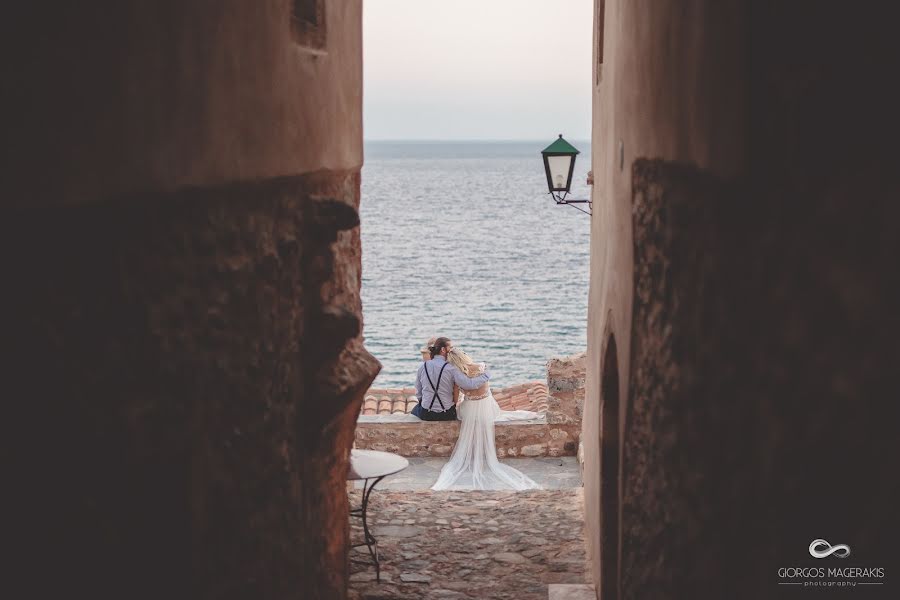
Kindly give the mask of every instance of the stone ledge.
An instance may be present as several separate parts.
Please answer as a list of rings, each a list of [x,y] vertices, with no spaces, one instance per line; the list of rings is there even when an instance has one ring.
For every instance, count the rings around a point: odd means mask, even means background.
[[[493,388],[492,392],[499,407],[505,411],[526,410],[543,413],[547,411],[548,405],[548,391],[546,383],[539,381],[532,381],[501,388]],[[417,402],[413,386],[404,388],[370,388],[367,392],[360,410],[361,416],[379,416],[402,415],[410,413]]]
[[[492,390],[499,406],[505,410],[531,410],[542,414],[540,419],[511,421],[496,421],[495,426],[495,440],[498,457],[541,457],[576,456],[580,443],[582,413],[584,401],[585,353],[556,358],[547,362],[547,383],[536,381]],[[459,433],[459,422],[424,422],[409,413],[417,402],[414,388],[369,389],[360,409],[354,447],[392,452],[409,457],[445,457],[450,455]]]
[[[392,452],[409,457],[445,457],[450,455],[459,434],[459,421],[441,422],[404,422],[386,423],[382,421],[365,422],[361,417],[357,424],[354,447]],[[576,456],[581,430],[581,423],[552,425],[542,420],[497,422],[495,426],[495,440],[498,457]]]
[[[413,415],[409,414],[390,414],[388,415],[360,415],[357,420],[358,425],[363,424],[381,424],[385,425],[406,424],[418,424],[426,426],[432,425],[435,426],[448,422],[434,421],[424,421]],[[530,425],[539,424],[547,424],[548,420],[546,415],[542,415],[538,418],[534,419],[522,419],[506,421],[496,421],[495,425],[499,427],[504,426]]]

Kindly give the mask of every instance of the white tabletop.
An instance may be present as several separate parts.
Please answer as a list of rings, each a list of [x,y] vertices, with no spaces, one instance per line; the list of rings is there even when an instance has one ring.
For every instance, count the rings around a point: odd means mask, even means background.
[[[352,449],[350,457],[350,468],[347,480],[359,480],[380,477],[396,473],[408,467],[409,463],[407,459],[397,454],[372,450]]]

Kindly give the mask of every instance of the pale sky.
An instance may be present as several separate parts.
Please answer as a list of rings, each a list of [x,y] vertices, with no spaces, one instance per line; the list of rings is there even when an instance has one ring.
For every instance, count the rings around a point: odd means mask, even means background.
[[[367,140],[404,139],[474,140],[552,140],[560,132],[570,139],[590,139],[591,108],[592,0],[365,0],[363,28],[364,52],[364,136]]]

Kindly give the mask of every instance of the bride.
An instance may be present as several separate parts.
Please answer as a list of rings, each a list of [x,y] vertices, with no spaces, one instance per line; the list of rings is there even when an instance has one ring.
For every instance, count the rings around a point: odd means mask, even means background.
[[[474,390],[463,390],[463,397],[457,406],[459,418],[461,422],[459,437],[449,460],[442,469],[433,490],[460,489],[492,490],[503,489],[523,490],[541,488],[538,484],[518,470],[503,464],[497,459],[494,435],[494,421],[498,420],[539,418],[540,414],[529,411],[502,411],[490,391],[488,382]],[[452,348],[448,353],[448,361],[471,378],[485,371],[484,363],[476,363],[464,352],[458,348]]]

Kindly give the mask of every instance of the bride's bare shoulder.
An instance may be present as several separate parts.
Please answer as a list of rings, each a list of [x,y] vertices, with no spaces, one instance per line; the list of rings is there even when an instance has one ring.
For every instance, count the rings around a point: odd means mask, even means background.
[[[483,373],[484,371],[483,363],[475,363],[466,365],[466,374],[470,377],[474,377]]]

